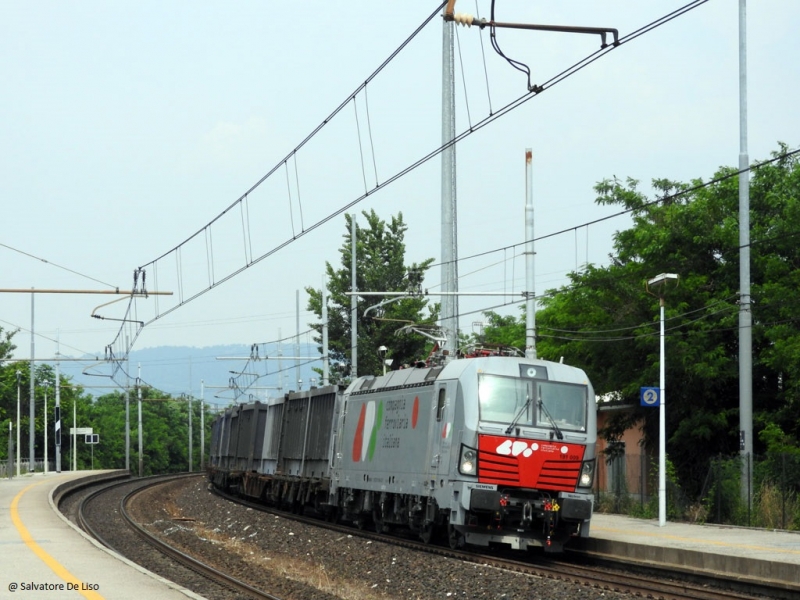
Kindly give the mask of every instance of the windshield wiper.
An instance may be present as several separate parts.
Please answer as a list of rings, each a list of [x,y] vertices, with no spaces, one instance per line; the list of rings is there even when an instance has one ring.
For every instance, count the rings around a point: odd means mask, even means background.
[[[505,432],[506,435],[509,435],[516,424],[521,417],[523,413],[527,408],[530,404],[532,399],[531,395],[528,395],[525,403],[516,414],[507,428]]]
[[[538,406],[542,409],[550,421],[555,431],[556,436],[559,440],[563,440],[563,435],[546,407],[541,399],[538,402]]]

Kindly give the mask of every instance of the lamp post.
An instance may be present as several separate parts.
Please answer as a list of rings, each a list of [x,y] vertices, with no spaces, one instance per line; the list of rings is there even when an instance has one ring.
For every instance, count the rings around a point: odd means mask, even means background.
[[[659,498],[659,526],[664,526],[666,522],[666,439],[665,412],[665,340],[664,315],[665,311],[664,294],[668,281],[678,282],[678,275],[671,273],[663,273],[647,281],[647,291],[652,294],[651,288],[657,288],[660,307],[660,335],[659,412],[659,482],[658,486]]]
[[[387,346],[381,345],[378,349],[378,353],[381,358],[381,361],[383,365],[383,375],[386,375],[386,362],[385,357],[388,350]]]
[[[16,476],[20,477],[20,459],[21,461],[20,451],[20,393],[21,371],[17,370],[16,372],[17,386],[17,409],[16,442]]]
[[[44,388],[44,410],[43,414],[44,424],[44,448],[43,467],[43,471],[45,475],[48,473],[48,442],[47,419],[47,388],[50,382],[46,380],[41,383]]]

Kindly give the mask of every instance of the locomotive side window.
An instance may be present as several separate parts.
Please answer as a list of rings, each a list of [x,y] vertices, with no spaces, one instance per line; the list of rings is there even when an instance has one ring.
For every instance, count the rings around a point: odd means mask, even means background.
[[[436,418],[437,422],[441,421],[443,417],[445,405],[446,397],[446,388],[442,387],[439,391],[437,403],[437,414]]]
[[[507,424],[513,421],[522,425],[531,425],[533,414],[532,404],[529,400],[533,392],[532,383],[528,380],[518,378],[481,374],[478,381],[478,391],[480,415],[480,420],[498,422]]]

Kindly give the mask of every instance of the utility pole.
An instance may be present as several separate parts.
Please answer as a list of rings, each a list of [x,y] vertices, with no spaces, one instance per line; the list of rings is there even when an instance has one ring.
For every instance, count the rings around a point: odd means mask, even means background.
[[[192,408],[193,406],[191,392],[187,398],[188,406],[188,431],[189,435],[188,440],[188,460],[189,466],[188,471],[191,472],[193,471],[193,457],[192,434]]]
[[[441,176],[441,253],[442,257],[441,278],[442,291],[452,293],[443,297],[441,303],[442,308],[441,323],[446,340],[444,350],[445,362],[455,357],[457,349],[458,331],[458,298],[453,292],[458,292],[457,249],[457,208],[456,185],[456,153],[453,141],[455,137],[455,86],[454,63],[454,21],[445,19],[443,23],[442,80],[442,125],[441,140],[443,146],[447,146],[442,153]],[[446,9],[452,12],[455,2],[450,2]]]
[[[200,415],[200,428],[201,426],[200,435],[200,470],[203,471],[204,469],[204,455],[205,443],[204,434],[205,430],[204,421],[205,404],[204,399],[204,380],[201,380],[200,395],[201,406]]]
[[[61,436],[62,432],[60,398],[60,362],[56,362],[55,403],[55,452],[56,472],[61,474]],[[60,355],[60,351],[57,351],[57,355]]]
[[[535,291],[535,263],[534,240],[534,215],[532,173],[532,151],[529,147],[526,151],[526,205],[525,209],[526,249],[526,343],[525,357],[533,359],[537,358],[535,338],[535,312],[536,308]]]
[[[741,498],[749,503],[751,492],[753,440],[752,409],[752,321],[750,287],[750,233],[749,164],[747,132],[747,62],[746,39],[746,0],[739,0],[739,69],[740,131],[739,176],[739,226],[740,272],[739,333],[740,455],[742,459]]]
[[[143,477],[143,443],[142,420],[142,400],[141,377],[141,365],[139,362],[138,369],[138,374],[136,383],[138,402],[138,469],[139,477]]]
[[[44,475],[47,475],[48,471],[48,441],[47,418],[47,389],[50,382],[46,380],[43,381],[44,391],[44,405],[43,409],[44,433],[44,445],[43,468]]]
[[[34,367],[35,348],[34,339],[34,297],[33,288],[31,288],[31,342],[30,365],[30,370],[29,377],[30,381],[29,410],[29,456],[28,473],[34,472],[35,462],[34,450],[35,434],[35,398]]]
[[[322,291],[321,289],[322,311],[322,334],[323,356],[323,386],[328,386],[329,380],[330,362],[328,352],[328,317],[326,280],[323,280]]]
[[[351,298],[351,380],[355,380],[358,376],[357,361],[358,354],[357,319],[357,298],[355,294],[357,291],[357,274],[356,270],[357,242],[356,214],[354,212],[351,216],[351,289],[353,295]]]
[[[299,345],[300,347],[300,294],[299,290],[296,290],[296,330],[295,353],[295,358],[300,355]],[[297,392],[301,391],[301,373],[299,360],[295,359],[295,380],[297,384]]]
[[[20,477],[20,464],[21,460],[20,447],[20,429],[21,407],[20,393],[21,377],[21,371],[17,370],[16,372],[17,388],[17,416],[16,439],[16,476]]]

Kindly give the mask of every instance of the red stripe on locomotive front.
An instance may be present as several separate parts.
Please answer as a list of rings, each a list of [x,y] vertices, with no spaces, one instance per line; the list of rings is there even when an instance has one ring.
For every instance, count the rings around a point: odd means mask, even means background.
[[[584,445],[555,441],[533,440],[487,435],[479,435],[478,454],[478,479],[480,483],[517,486],[525,488],[542,489],[558,491],[575,491],[585,451]]]

